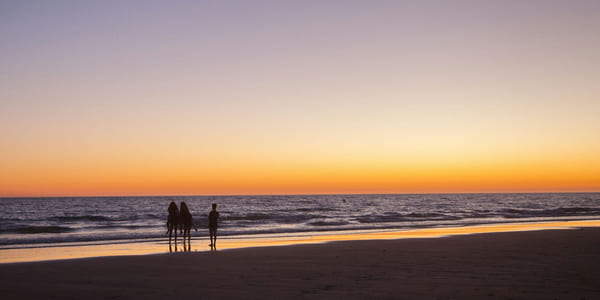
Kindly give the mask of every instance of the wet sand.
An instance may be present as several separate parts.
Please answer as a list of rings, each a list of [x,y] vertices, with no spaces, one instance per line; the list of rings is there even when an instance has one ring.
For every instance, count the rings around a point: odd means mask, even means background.
[[[439,227],[402,230],[356,230],[317,232],[305,232],[286,234],[243,236],[227,236],[219,238],[219,250],[272,246],[280,246],[321,243],[336,241],[380,240],[415,238],[430,238],[481,233],[525,231],[574,228],[581,227],[600,227],[600,220],[573,220],[569,221],[510,223],[505,223],[452,227]],[[183,251],[183,244],[180,237],[178,244],[169,245],[166,237],[162,239],[107,241],[58,244],[44,244],[20,247],[0,248],[0,263],[26,262],[112,256],[123,256],[157,254],[162,254],[175,251]],[[200,231],[193,235],[191,243],[191,252],[210,251],[209,238]]]
[[[422,239],[372,240],[349,241],[274,247],[262,247],[203,252],[92,258],[23,263],[0,264],[0,293],[3,299],[288,299],[321,299],[337,297],[348,299],[600,299],[600,227],[575,229],[489,233]]]

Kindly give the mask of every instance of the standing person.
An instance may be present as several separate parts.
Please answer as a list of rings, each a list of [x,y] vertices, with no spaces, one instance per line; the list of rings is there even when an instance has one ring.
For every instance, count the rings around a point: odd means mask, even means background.
[[[213,203],[212,206],[212,210],[210,211],[208,219],[209,219],[209,224],[210,244],[211,250],[216,250],[216,246],[217,232],[219,214],[216,210],[217,204]]]
[[[181,202],[180,207],[180,224],[183,235],[184,247],[184,252],[186,249],[186,243],[185,245],[186,236],[187,234],[188,242],[188,251],[191,251],[191,230],[192,226],[197,232],[197,229],[193,222],[193,218],[186,203],[185,202]]]
[[[174,233],[175,241],[175,249],[177,252],[177,231],[179,224],[179,217],[180,215],[179,210],[176,204],[172,201],[169,205],[168,208],[167,229],[167,233],[169,236],[169,248],[171,251],[171,238],[173,233]]]

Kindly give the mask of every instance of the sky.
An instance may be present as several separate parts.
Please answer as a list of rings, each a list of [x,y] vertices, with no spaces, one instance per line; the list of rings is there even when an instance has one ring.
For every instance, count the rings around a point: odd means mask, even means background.
[[[600,191],[600,1],[249,1],[0,1],[0,197],[45,196],[279,194],[367,193],[538,192]]]

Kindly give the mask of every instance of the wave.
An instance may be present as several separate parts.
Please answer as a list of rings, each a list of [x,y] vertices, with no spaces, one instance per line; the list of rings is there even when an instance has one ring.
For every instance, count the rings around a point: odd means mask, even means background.
[[[128,230],[139,229],[143,229],[148,228],[148,226],[142,225],[101,225],[103,226],[98,226],[88,227],[85,229],[124,229]]]
[[[591,215],[596,215],[600,213],[600,209],[593,208],[577,207],[559,207],[561,208],[543,210],[523,209],[513,209],[515,208],[504,209],[500,211],[500,215],[506,218],[516,218],[539,217],[551,217]]]
[[[299,225],[311,220],[326,219],[332,218],[330,216],[319,214],[291,214],[287,213],[279,214],[267,214],[257,213],[255,214],[224,216],[221,217],[221,221],[226,222],[230,222],[241,226],[246,225],[255,225],[263,223],[276,224],[297,224]],[[207,223],[207,220],[203,219],[198,223],[202,224]],[[196,219],[193,220],[196,222]]]
[[[64,222],[85,221],[101,222],[104,221],[112,221],[114,220],[108,217],[95,215],[84,215],[82,216],[57,216],[48,218],[48,220],[59,221]]]
[[[150,213],[151,214],[146,214],[146,217],[152,219],[165,219],[166,221],[167,216],[165,215],[152,214]]]
[[[433,213],[410,213],[405,216],[412,218],[436,218],[441,216],[445,216],[443,214]]]
[[[225,221],[238,221],[242,220],[243,221],[247,220],[249,221],[264,220],[268,220],[272,218],[270,215],[257,213],[256,214],[238,215],[227,216],[223,216],[221,219]]]
[[[314,211],[314,208],[297,208],[296,211],[303,212],[309,212]]]
[[[208,221],[206,211],[212,203],[218,203],[221,210],[220,233],[225,236],[275,233],[335,231],[342,230],[399,229],[432,226],[462,226],[466,224],[485,224],[497,222],[524,222],[546,220],[559,220],[600,218],[600,193],[588,194],[499,194],[403,195],[312,195],[267,197],[263,196],[157,197],[59,198],[0,200],[0,244],[36,244],[57,242],[149,238],[164,238],[167,204],[172,200],[185,200],[195,214],[194,222],[198,228],[206,228]],[[203,238],[208,231],[203,230],[196,235]]]
[[[338,226],[350,224],[346,221],[316,221],[314,222],[309,222],[308,225],[315,226]]]
[[[361,223],[382,223],[401,222],[428,220],[435,221],[454,220],[458,220],[463,219],[460,217],[437,213],[414,213],[403,214],[395,213],[389,213],[381,215],[377,214],[368,215],[355,218]]]
[[[73,229],[68,227],[58,226],[27,226],[23,227],[13,228],[0,230],[0,232],[5,233],[30,234],[49,233],[63,233],[73,231]]]
[[[384,215],[375,214],[371,215],[367,215],[355,218],[361,223],[382,223],[397,222],[406,221],[406,218],[401,214],[386,214]]]
[[[294,210],[301,212],[308,212],[317,211],[324,212],[337,211],[337,209],[333,207],[324,207],[312,208],[300,207],[302,208],[297,208]]]

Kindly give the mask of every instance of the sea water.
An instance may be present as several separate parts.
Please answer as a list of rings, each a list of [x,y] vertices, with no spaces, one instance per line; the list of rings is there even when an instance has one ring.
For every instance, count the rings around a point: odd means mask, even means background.
[[[166,230],[167,206],[172,201],[177,203],[186,202],[200,231],[193,236],[203,236],[207,234],[207,219],[212,203],[217,203],[220,214],[219,236],[227,238],[244,238],[272,236],[282,237],[307,234],[326,234],[330,232],[382,230],[405,230],[432,227],[451,227],[498,223],[588,220],[600,218],[600,193],[526,193],[522,194],[391,194],[369,195],[279,195],[257,196],[164,196],[142,197],[79,197],[57,198],[0,198],[0,249],[31,247],[43,247],[47,245],[67,245],[71,243],[118,243],[122,242],[164,239]]]

